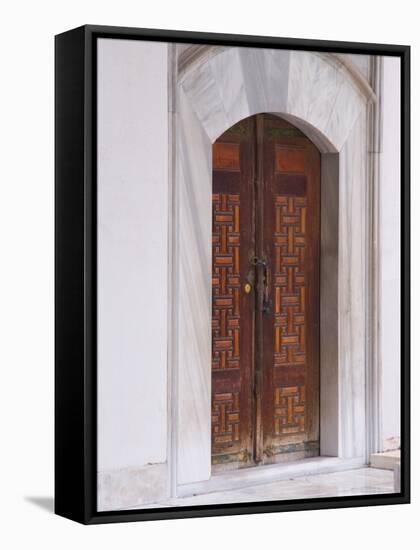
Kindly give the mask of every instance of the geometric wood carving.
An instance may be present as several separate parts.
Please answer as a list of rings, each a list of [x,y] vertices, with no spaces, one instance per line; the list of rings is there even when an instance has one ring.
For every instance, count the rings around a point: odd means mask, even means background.
[[[239,214],[240,205],[239,200],[239,194],[215,193],[213,197],[213,262],[212,285],[213,292],[212,309],[212,369],[239,369],[240,363],[239,349],[240,327],[240,276],[239,255],[240,247]]]
[[[239,426],[240,422],[239,415],[239,392],[227,393],[216,394],[213,396],[212,427],[213,445],[218,447],[219,452],[223,447],[231,445],[234,441],[239,441]]]
[[[288,387],[281,387],[275,388],[274,395],[274,431],[276,435],[287,434],[292,434],[301,432],[305,432],[305,386],[290,386]]]
[[[304,364],[306,359],[306,351],[305,332],[307,328],[305,324],[305,299],[306,285],[304,264],[305,260],[306,228],[306,197],[276,196],[275,203],[274,264],[274,366],[286,366],[291,367]]]

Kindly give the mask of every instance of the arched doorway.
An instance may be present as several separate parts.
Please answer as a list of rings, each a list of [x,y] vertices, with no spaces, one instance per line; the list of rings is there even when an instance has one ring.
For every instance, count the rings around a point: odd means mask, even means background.
[[[190,495],[199,492],[232,487],[239,478],[261,478],[297,475],[319,468],[338,468],[365,464],[372,447],[370,442],[376,420],[374,387],[376,383],[370,360],[374,336],[366,307],[373,307],[371,282],[372,267],[371,240],[367,231],[373,222],[370,197],[373,183],[375,155],[368,150],[372,126],[369,114],[374,96],[368,81],[361,85],[355,71],[349,70],[336,55],[247,48],[233,48],[213,56],[206,49],[200,59],[185,61],[174,76],[176,85],[176,112],[173,117],[174,202],[171,226],[173,263],[171,288],[175,302],[171,327],[170,356],[174,366],[171,376],[171,404],[174,420],[171,424],[171,476],[174,494]],[[243,468],[225,476],[212,476],[218,466],[212,466],[212,207],[212,144],[236,123],[259,113],[271,113],[292,124],[309,138],[321,152],[320,322],[320,459],[281,464],[278,468]]]
[[[235,468],[317,456],[320,448],[319,410],[320,266],[320,153],[313,143],[296,127],[277,116],[269,114],[259,114],[244,119],[229,129],[213,143],[212,297],[212,464],[214,469]]]

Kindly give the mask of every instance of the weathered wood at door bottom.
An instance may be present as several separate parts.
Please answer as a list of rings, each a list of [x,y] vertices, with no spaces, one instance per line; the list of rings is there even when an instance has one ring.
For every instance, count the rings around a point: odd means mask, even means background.
[[[316,457],[320,455],[320,449],[319,440],[314,441],[308,441],[279,446],[272,446],[265,449],[263,459],[260,465],[274,464]],[[244,450],[234,454],[230,453],[215,455],[212,458],[212,474],[219,473],[226,471],[251,467],[258,465],[253,461],[251,453]]]

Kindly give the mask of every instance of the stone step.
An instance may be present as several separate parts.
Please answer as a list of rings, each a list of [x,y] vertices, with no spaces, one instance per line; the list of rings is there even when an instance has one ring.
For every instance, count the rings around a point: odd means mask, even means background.
[[[373,468],[392,470],[394,470],[395,466],[400,463],[400,450],[392,450],[394,451],[389,451],[381,453],[375,453],[370,455],[370,466]]]

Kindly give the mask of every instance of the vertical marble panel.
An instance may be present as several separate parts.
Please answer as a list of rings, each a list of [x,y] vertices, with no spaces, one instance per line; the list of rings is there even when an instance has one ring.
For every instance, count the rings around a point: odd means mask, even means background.
[[[321,342],[320,351],[320,426],[320,454],[326,456],[337,456],[339,445],[339,391],[338,344],[338,257],[339,193],[339,153],[322,154],[321,161],[321,263],[320,292],[320,338]]]
[[[339,456],[344,457],[365,456],[365,434],[366,418],[365,411],[366,355],[365,351],[366,321],[365,317],[366,305],[366,255],[367,251],[366,234],[366,196],[367,174],[366,110],[359,116],[340,154],[339,169],[339,251],[338,308],[339,330],[339,419],[340,425]]]
[[[381,305],[379,314],[380,332],[381,368],[382,378],[381,382],[382,420],[381,424],[382,440],[382,450],[397,449],[400,444],[400,410],[401,390],[400,386],[401,338],[400,332],[401,298],[401,199],[401,146],[400,139],[401,131],[400,108],[400,58],[383,57],[383,81],[384,91],[382,99],[383,111],[382,126],[383,124],[382,151],[380,155],[379,230],[379,290],[381,298]]]
[[[179,263],[178,330],[179,336],[178,359],[178,392],[177,445],[178,449],[177,464],[177,482],[181,484],[210,478],[211,442],[211,421],[210,417],[211,403],[211,206],[212,181],[211,160],[211,143],[184,94],[181,90],[178,99],[179,115],[177,151],[179,203]]]

